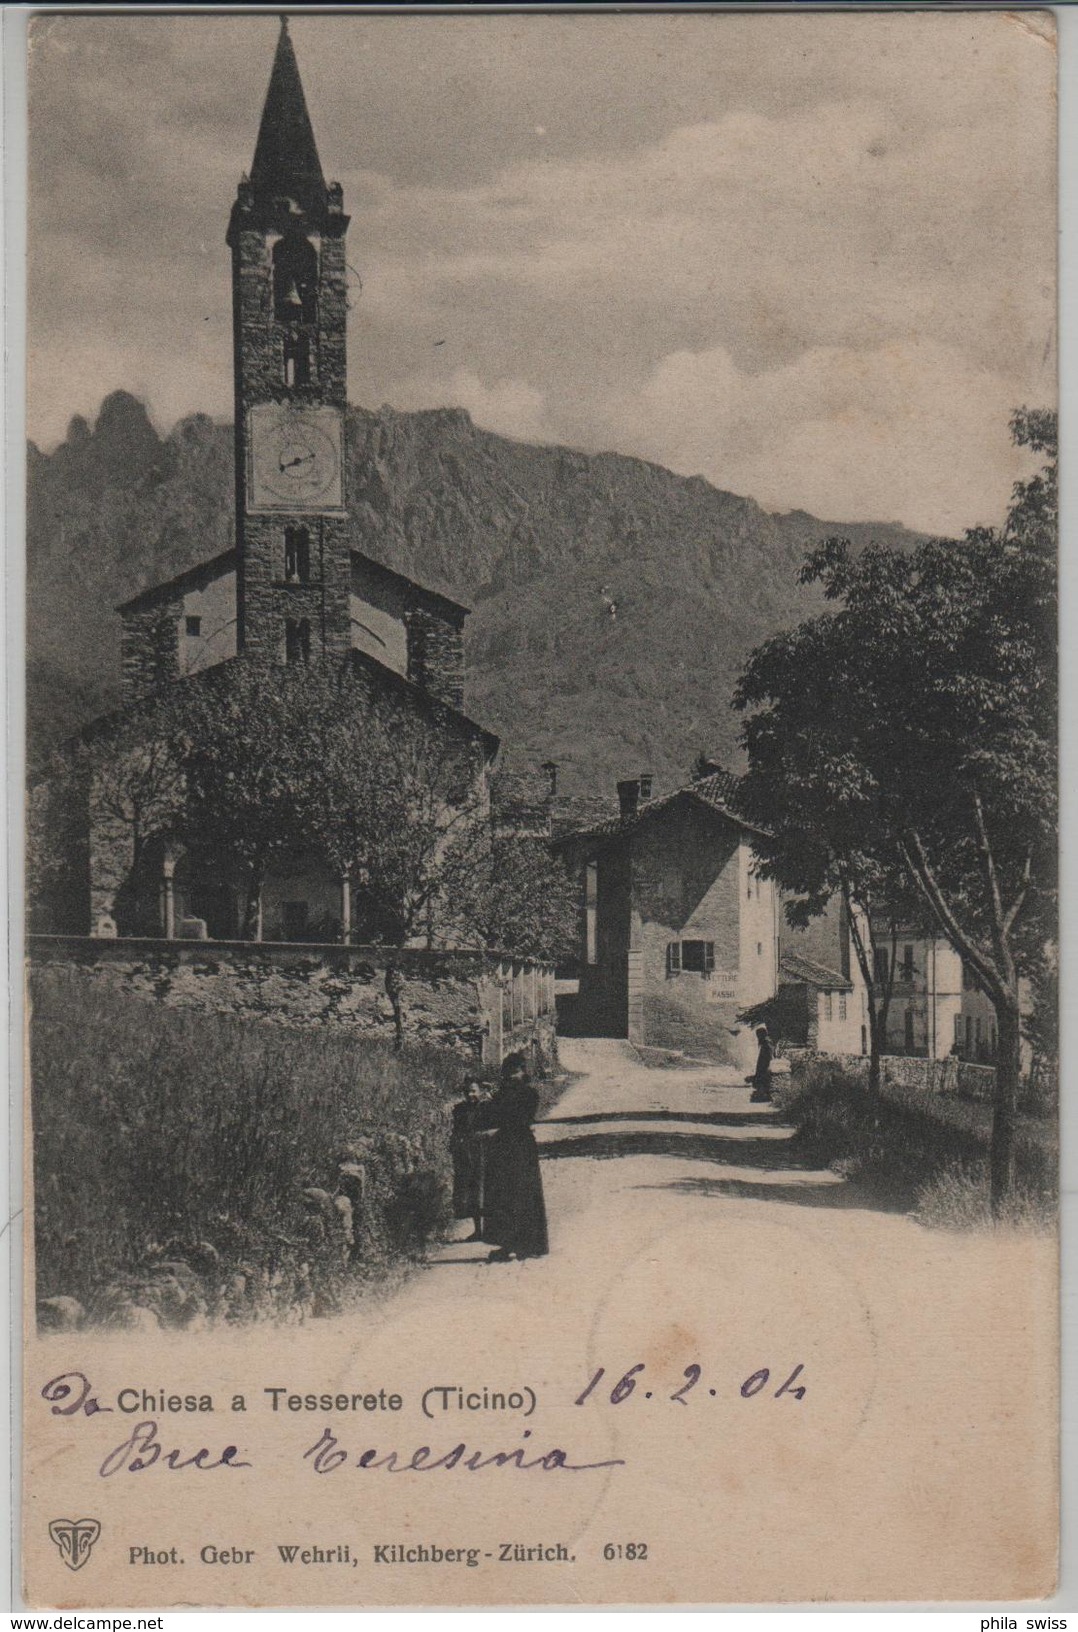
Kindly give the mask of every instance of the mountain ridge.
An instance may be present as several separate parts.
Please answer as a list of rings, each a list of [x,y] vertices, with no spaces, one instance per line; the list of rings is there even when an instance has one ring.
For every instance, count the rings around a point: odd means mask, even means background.
[[[797,571],[810,544],[832,534],[909,548],[920,537],[893,523],[831,524],[800,510],[769,513],[755,501],[633,455],[533,444],[481,429],[460,407],[406,411],[348,408],[346,475],[353,547],[472,607],[466,646],[469,712],[502,736],[510,764],[557,759],[567,792],[609,793],[615,777],[650,770],[660,786],[676,784],[700,750],[727,760],[736,754],[738,720],[728,703],[740,667],[752,646],[823,605],[817,593],[797,583]],[[33,754],[119,699],[119,602],[233,546],[233,427],[193,413],[161,436],[138,398],[116,391],[104,399],[93,427],[78,415],[52,453],[28,449],[27,604],[28,714]]]

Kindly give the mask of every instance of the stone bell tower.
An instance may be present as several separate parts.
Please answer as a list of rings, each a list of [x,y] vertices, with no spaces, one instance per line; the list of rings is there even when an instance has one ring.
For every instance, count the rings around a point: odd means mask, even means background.
[[[350,564],[344,467],[347,287],[345,236],[348,224],[340,185],[324,178],[286,18],[281,28],[249,178],[239,184],[226,238],[232,253],[234,354],[238,650],[273,661],[301,663],[343,660],[349,651]]]

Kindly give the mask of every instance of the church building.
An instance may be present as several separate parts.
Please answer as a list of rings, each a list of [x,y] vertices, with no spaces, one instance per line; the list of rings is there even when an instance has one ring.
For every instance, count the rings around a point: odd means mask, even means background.
[[[227,231],[232,270],[235,417],[235,547],[141,593],[121,606],[123,707],[142,706],[176,685],[195,685],[233,663],[322,665],[358,676],[366,694],[394,707],[409,724],[453,744],[483,789],[499,741],[464,713],[464,606],[392,570],[359,548],[350,515],[346,424],[347,216],[340,185],[324,178],[287,22],[283,20],[250,173],[239,184]],[[124,907],[132,838],[89,790],[84,933],[237,936],[242,888],[194,859],[161,853],[161,891],[151,891],[152,906]],[[265,939],[315,939],[330,921],[346,939],[350,922],[347,883],[300,859],[290,875],[267,879],[262,924]],[[89,735],[108,746],[109,720],[92,726]]]

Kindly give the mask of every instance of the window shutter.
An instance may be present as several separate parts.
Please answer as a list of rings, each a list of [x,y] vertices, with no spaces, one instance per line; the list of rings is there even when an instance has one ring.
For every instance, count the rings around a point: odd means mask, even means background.
[[[680,943],[675,941],[667,944],[667,975],[672,975],[680,972]]]
[[[704,973],[710,975],[714,970],[714,943],[710,942],[704,942]]]

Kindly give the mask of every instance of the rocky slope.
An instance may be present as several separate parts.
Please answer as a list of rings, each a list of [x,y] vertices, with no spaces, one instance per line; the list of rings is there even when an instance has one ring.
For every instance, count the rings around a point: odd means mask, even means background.
[[[608,792],[615,777],[650,769],[661,786],[676,781],[700,749],[728,759],[735,751],[738,721],[728,702],[742,660],[759,640],[804,616],[816,604],[796,580],[806,546],[832,532],[896,545],[914,541],[901,527],[826,523],[801,512],[770,515],[754,502],[635,458],[519,443],[477,428],[461,409],[406,413],[350,409],[347,454],[355,546],[474,607],[468,627],[469,709],[503,737],[512,760],[557,759],[567,791]],[[121,391],[105,399],[94,427],[74,419],[64,442],[49,456],[30,445],[28,486],[28,709],[34,750],[117,702],[119,677],[116,602],[229,546],[232,535],[232,429],[193,415],[161,438],[138,400]]]

